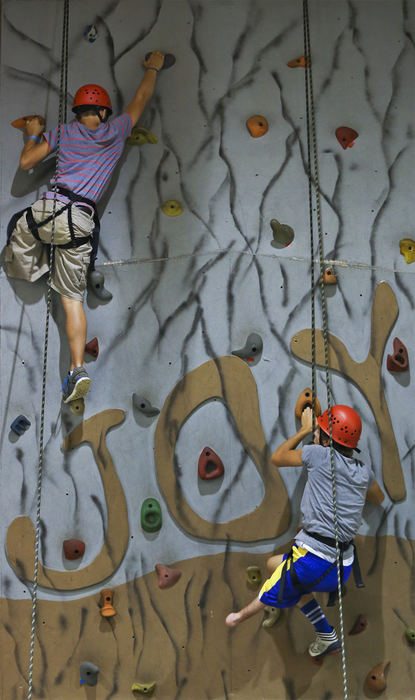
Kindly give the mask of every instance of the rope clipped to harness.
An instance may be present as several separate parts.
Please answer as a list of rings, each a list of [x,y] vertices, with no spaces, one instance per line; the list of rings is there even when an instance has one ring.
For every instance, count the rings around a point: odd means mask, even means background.
[[[327,402],[329,421],[330,455],[332,485],[335,541],[339,607],[340,633],[344,700],[348,700],[347,676],[344,635],[343,607],[342,602],[342,558],[339,539],[338,527],[334,453],[332,431],[331,400],[331,393],[328,354],[328,326],[324,274],[323,236],[322,231],[317,143],[313,88],[311,46],[309,18],[308,0],[303,0],[303,17],[304,39],[307,140],[309,191],[310,243],[311,259],[312,352],[312,390],[314,399],[315,393],[315,314],[314,295],[315,291],[314,268],[313,198],[313,188],[315,196],[316,219],[318,235],[318,258],[320,273],[321,301],[325,366],[325,374],[327,393]],[[313,154],[311,159],[311,143]]]
[[[33,686],[34,654],[37,614],[38,574],[40,547],[41,517],[41,495],[44,454],[44,434],[47,364],[48,343],[49,335],[49,323],[51,304],[51,284],[54,259],[54,242],[57,196],[57,187],[61,129],[66,117],[67,87],[68,55],[69,15],[69,0],[64,0],[61,57],[61,67],[59,97],[59,111],[57,133],[56,164],[55,171],[51,240],[49,262],[49,269],[46,316],[44,345],[41,405],[39,437],[39,455],[37,475],[37,495],[35,529],[35,553],[32,598],[32,606],[28,686],[28,700],[32,700]]]

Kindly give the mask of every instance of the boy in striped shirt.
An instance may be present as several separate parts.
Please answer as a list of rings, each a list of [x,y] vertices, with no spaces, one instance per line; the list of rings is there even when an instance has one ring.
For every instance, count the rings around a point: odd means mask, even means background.
[[[144,61],[145,74],[131,102],[120,117],[108,121],[112,108],[109,95],[102,87],[92,84],[82,86],[76,93],[72,109],[76,117],[74,121],[61,125],[57,177],[51,180],[51,189],[29,208],[15,215],[11,221],[5,259],[8,276],[33,282],[49,271],[49,257],[48,244],[54,227],[54,257],[51,286],[61,297],[66,319],[66,332],[70,353],[70,368],[62,388],[62,399],[66,403],[87,395],[91,381],[84,367],[84,351],[87,333],[87,323],[83,305],[87,272],[91,259],[91,240],[94,229],[99,231],[99,222],[96,212],[96,204],[106,190],[116,165],[120,158],[127,138],[140,117],[155,88],[156,77],[164,62],[164,54],[154,50]],[[26,119],[25,133],[27,138],[20,157],[20,167],[28,171],[58,148],[58,129],[44,133],[44,120],[35,117]],[[53,223],[54,190],[57,185],[55,219]]]

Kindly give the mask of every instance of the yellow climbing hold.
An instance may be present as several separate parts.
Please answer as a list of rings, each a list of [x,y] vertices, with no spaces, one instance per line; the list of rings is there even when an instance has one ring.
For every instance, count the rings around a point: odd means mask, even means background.
[[[265,606],[264,611],[265,617],[262,623],[262,628],[269,628],[273,626],[277,620],[280,614],[280,609],[270,606]]]
[[[140,146],[147,143],[153,144],[157,144],[158,140],[155,134],[149,130],[143,127],[139,126],[135,126],[132,131],[131,136],[127,140],[127,144]]]
[[[166,215],[171,216],[177,216],[181,214],[183,210],[180,202],[176,200],[168,200],[163,204],[162,209],[162,210]]]
[[[150,695],[154,690],[156,685],[155,681],[151,683],[144,684],[138,683],[134,683],[131,688],[132,692],[137,692],[143,695]]]
[[[247,582],[253,586],[259,586],[262,580],[262,577],[261,572],[258,566],[248,566],[246,571],[247,575]]]
[[[85,410],[85,402],[83,398],[81,398],[70,402],[69,406],[72,413],[76,415],[83,415]]]
[[[415,241],[409,238],[405,238],[399,242],[400,248],[400,253],[405,257],[406,263],[410,264],[415,261]]]

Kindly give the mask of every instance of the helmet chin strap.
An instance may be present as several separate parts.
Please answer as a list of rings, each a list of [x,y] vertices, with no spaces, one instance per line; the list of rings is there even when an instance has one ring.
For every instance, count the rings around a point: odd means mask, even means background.
[[[95,111],[100,120],[101,123],[106,123],[108,118],[108,115],[106,110],[106,114],[104,118],[102,117],[101,112],[102,108],[97,107]]]

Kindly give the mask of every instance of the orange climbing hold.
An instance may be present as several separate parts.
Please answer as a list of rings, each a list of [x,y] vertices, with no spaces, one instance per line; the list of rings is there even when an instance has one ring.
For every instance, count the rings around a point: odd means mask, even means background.
[[[46,123],[44,118],[40,115],[27,115],[29,116],[22,117],[17,119],[12,122],[11,121],[11,126],[15,128],[24,130],[26,126],[26,122],[29,120],[37,118],[42,126],[45,126]]]
[[[99,346],[98,339],[95,337],[85,345],[85,352],[94,357],[95,358],[97,358],[99,354]]]
[[[162,564],[156,564],[155,567],[158,577],[158,585],[160,589],[164,589],[169,588],[173,586],[177,583],[181,576],[181,571],[166,566]]]
[[[401,342],[399,338],[395,337],[393,341],[393,354],[387,356],[387,369],[391,372],[404,372],[408,370],[409,364],[408,352],[404,344]]]
[[[386,688],[386,684],[385,671],[390,663],[389,661],[383,661],[377,665],[370,670],[366,678],[366,681],[368,688],[374,692],[381,692]]]
[[[297,58],[288,62],[287,65],[288,67],[293,68],[301,67],[305,67],[310,65],[310,60],[305,58],[305,56],[301,56]]]
[[[113,606],[113,598],[114,594],[111,589],[105,589],[101,591],[101,615],[104,617],[111,617],[116,615],[116,611]]]
[[[343,149],[352,148],[354,144],[355,139],[360,135],[353,129],[345,126],[337,127],[335,134],[337,139],[343,148]]]
[[[299,396],[296,403],[295,410],[295,417],[300,421],[304,409],[308,407],[312,408],[313,398],[313,393],[311,388],[307,387]],[[321,415],[321,406],[319,400],[315,396],[314,406],[314,410],[317,417]]]
[[[253,138],[259,138],[263,136],[268,130],[268,124],[267,120],[264,116],[258,115],[254,115],[246,121],[246,125],[250,133]]]
[[[336,285],[337,283],[337,279],[333,268],[329,267],[326,267],[323,273],[323,278],[324,284],[329,285]]]
[[[209,480],[221,477],[224,473],[224,466],[222,461],[218,455],[208,446],[203,448],[198,461],[198,474],[201,479],[205,480]]]
[[[65,557],[69,560],[75,560],[82,557],[85,551],[85,542],[75,539],[70,539],[63,542],[63,546]]]

